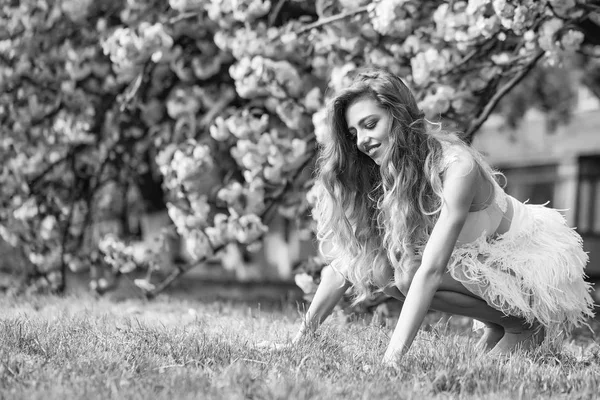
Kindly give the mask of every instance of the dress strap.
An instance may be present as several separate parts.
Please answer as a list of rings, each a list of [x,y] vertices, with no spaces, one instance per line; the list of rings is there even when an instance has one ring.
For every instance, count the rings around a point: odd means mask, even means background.
[[[507,195],[504,190],[498,183],[494,177],[492,177],[494,188],[495,195],[495,199],[496,203],[502,212],[506,212],[508,208],[508,202]]]

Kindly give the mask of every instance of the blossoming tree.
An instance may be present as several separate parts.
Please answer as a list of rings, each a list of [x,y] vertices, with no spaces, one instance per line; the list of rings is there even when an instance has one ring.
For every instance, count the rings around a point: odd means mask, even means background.
[[[597,54],[600,8],[593,0],[488,0],[450,1],[382,0],[171,0],[167,3],[159,0],[9,0],[0,5],[0,155],[3,161],[0,171],[0,234],[5,241],[21,249],[45,284],[62,290],[66,268],[77,270],[96,262],[108,263],[116,274],[127,273],[140,264],[128,245],[110,237],[89,240],[89,224],[121,203],[119,212],[126,213],[128,188],[134,187],[157,208],[165,207],[193,257],[201,262],[233,241],[252,249],[258,247],[273,212],[301,221],[310,228],[311,172],[306,168],[313,162],[318,144],[327,138],[324,110],[327,99],[346,82],[354,69],[364,66],[384,67],[402,76],[415,92],[427,117],[450,121],[472,137],[501,99],[538,64],[556,65],[573,52]],[[136,283],[151,297],[187,270],[181,267],[157,285],[141,279]],[[156,268],[151,255],[146,261]]]

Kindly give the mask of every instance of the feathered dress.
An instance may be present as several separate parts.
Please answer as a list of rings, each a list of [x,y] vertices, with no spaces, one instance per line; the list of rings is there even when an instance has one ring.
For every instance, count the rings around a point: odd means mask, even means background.
[[[483,299],[491,306],[509,315],[523,317],[529,322],[539,322],[547,328],[550,334],[562,331],[569,331],[574,327],[585,324],[586,319],[593,316],[593,301],[590,294],[591,286],[585,279],[585,267],[589,258],[582,248],[582,238],[576,231],[568,226],[564,217],[558,210],[541,205],[523,203],[507,194],[491,175],[493,199],[485,209],[469,213],[447,267],[450,274],[470,291]],[[508,209],[513,209],[508,230],[504,234],[493,235],[497,225],[489,223],[506,218]],[[443,163],[444,169],[462,155],[452,146],[444,148]]]

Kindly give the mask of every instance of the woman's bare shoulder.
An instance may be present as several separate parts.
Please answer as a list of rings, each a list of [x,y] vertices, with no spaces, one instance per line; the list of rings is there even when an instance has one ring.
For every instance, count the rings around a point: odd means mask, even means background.
[[[443,151],[442,169],[445,177],[450,176],[467,176],[473,174],[477,169],[475,168],[476,162],[472,153],[464,146],[456,144],[444,146]]]

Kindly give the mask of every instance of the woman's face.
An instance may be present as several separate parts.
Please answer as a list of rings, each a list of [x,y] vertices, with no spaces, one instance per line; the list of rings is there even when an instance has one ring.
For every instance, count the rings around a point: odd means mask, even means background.
[[[387,111],[379,106],[377,102],[371,98],[365,97],[356,101],[347,107],[345,115],[348,126],[348,130],[356,142],[358,149],[374,160],[376,164],[380,165],[382,156],[386,147],[389,143],[390,117]]]

